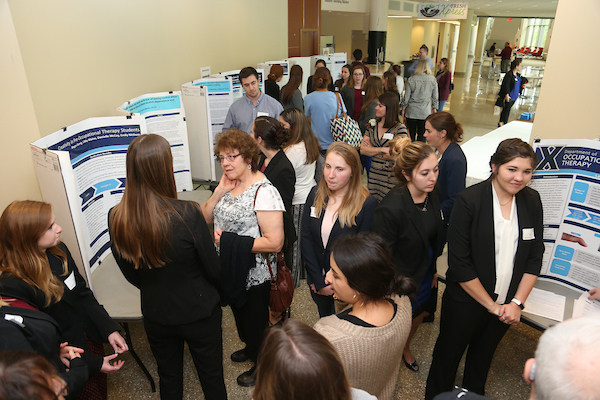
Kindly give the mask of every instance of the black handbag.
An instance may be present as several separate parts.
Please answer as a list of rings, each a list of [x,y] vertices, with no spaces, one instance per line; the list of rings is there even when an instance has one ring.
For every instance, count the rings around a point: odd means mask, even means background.
[[[495,103],[496,106],[503,108],[505,104],[505,102],[503,98],[499,96]]]

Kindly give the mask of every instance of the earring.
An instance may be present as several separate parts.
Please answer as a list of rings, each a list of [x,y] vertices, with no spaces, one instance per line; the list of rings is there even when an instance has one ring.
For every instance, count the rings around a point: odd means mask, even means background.
[[[248,164],[247,168],[250,169],[252,168],[250,164]]]

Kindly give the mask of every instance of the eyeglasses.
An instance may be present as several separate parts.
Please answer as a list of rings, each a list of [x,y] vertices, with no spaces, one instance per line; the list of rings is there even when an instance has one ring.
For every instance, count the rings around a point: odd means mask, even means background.
[[[222,160],[227,160],[228,162],[232,162],[236,159],[235,158],[243,154],[240,153],[239,154],[233,155],[228,155],[224,156],[216,155],[215,157],[216,161],[221,163],[224,161]]]

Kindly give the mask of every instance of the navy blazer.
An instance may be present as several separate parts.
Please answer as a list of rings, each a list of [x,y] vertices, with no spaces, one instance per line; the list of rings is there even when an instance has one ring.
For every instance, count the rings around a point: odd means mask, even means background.
[[[406,185],[398,185],[387,194],[376,209],[373,221],[373,231],[382,236],[391,249],[397,273],[412,278],[419,288],[430,266],[429,240],[426,232],[422,224],[422,212],[418,210]],[[429,196],[428,206],[436,217],[438,235],[433,246],[434,267],[437,259],[442,253],[445,242],[443,233],[444,227],[438,193],[435,189]]]
[[[465,189],[467,168],[467,160],[460,146],[456,142],[451,142],[444,152],[442,158],[439,163],[439,174],[438,181],[440,192],[441,209],[444,215],[444,220],[448,223],[456,197],[461,191]]]
[[[489,179],[468,188],[459,194],[456,200],[449,226],[448,235],[449,250],[448,254],[447,291],[455,300],[465,302],[475,300],[463,290],[459,283],[478,278],[494,301],[497,297],[494,292],[496,280],[495,261],[495,239],[493,213],[493,204],[492,183]],[[516,194],[516,207],[518,216],[519,236],[512,278],[506,298],[508,303],[513,298],[524,273],[539,275],[544,250],[543,237],[543,216],[541,198],[536,190],[526,187]],[[533,229],[533,239],[525,240],[523,233],[525,229]]]
[[[314,186],[311,190],[304,208],[302,219],[301,242],[301,247],[302,257],[307,269],[307,284],[314,284],[316,289],[318,290],[326,286],[324,279],[325,275],[330,268],[330,258],[331,248],[336,239],[347,234],[370,231],[374,212],[378,203],[376,197],[370,196],[364,202],[361,210],[355,219],[356,225],[342,228],[338,219],[334,224],[331,231],[326,248],[323,244],[321,233],[321,228],[325,212],[323,211],[319,218],[311,217],[311,210],[313,206],[318,186]]]

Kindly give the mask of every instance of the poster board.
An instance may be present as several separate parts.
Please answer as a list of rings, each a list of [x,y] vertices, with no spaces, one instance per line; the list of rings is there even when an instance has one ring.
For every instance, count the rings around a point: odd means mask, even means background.
[[[277,83],[280,88],[287,84],[289,80],[290,70],[291,66],[289,60],[281,60],[277,61],[269,61],[257,64],[257,70],[262,69],[268,78],[270,71],[271,66],[277,64],[281,65],[283,69],[283,74],[281,80]]]
[[[199,181],[218,181],[222,172],[213,158],[215,138],[222,131],[224,122],[229,108],[233,101],[233,86],[231,77],[218,77],[197,80],[182,84],[182,94],[184,107],[186,111],[189,132],[190,150],[192,165],[192,179]]]
[[[545,250],[539,279],[582,291],[600,286],[600,142],[586,139],[561,139],[535,141],[533,146],[539,161],[530,186],[540,193],[544,210],[544,236]]]
[[[193,190],[191,174],[189,146],[187,128],[184,109],[181,98],[181,92],[170,92],[145,94],[128,101],[119,106],[118,110],[140,115],[144,118],[147,133],[152,133],[162,136],[169,142],[173,156],[173,167],[177,191]]]
[[[214,78],[231,78],[233,97],[233,102],[240,98],[245,94],[239,79],[239,72],[242,70],[233,70],[229,71],[211,75]],[[264,89],[265,71],[262,69],[256,69],[259,76],[259,83],[261,92],[264,93]]]
[[[35,168],[44,200],[52,204],[57,221],[63,228],[63,237],[83,275],[86,279],[110,251],[107,219],[108,211],[119,202],[123,195],[125,180],[125,158],[128,145],[136,137],[146,132],[145,120],[139,115],[126,116],[90,118],[60,130],[41,139],[30,145]]]

